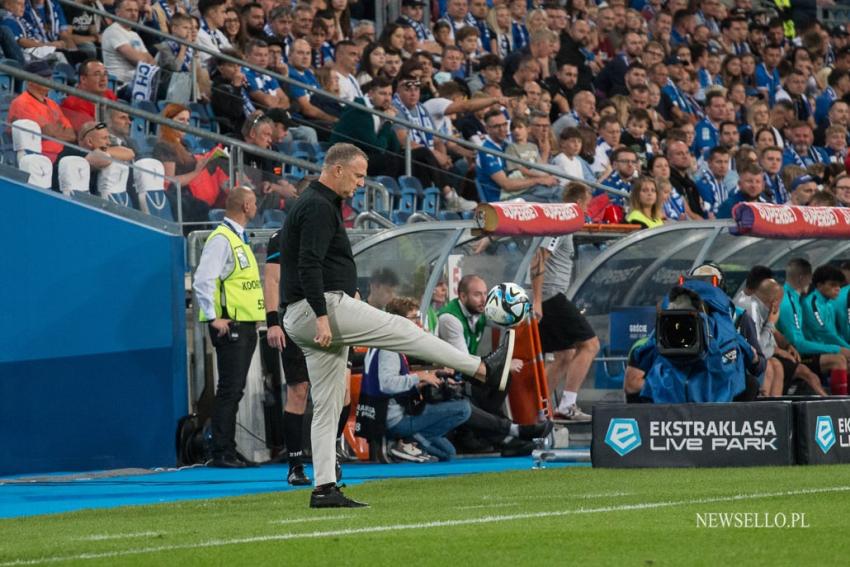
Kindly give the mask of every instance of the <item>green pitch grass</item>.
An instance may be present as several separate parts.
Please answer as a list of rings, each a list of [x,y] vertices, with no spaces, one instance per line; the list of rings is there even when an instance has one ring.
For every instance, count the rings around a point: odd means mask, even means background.
[[[545,565],[847,565],[850,554],[850,465],[752,469],[623,470],[559,469],[433,479],[374,482],[347,488],[347,493],[372,505],[365,510],[308,510],[308,491],[83,512],[0,521],[0,566],[38,564],[139,565],[324,565],[451,565],[459,567]],[[780,523],[783,514],[789,526],[795,516],[797,528],[706,528],[710,513],[752,513],[750,521]]]

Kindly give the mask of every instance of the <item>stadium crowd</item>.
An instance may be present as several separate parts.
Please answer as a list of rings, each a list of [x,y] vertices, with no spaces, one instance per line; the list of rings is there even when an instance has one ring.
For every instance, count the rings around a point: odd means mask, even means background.
[[[399,19],[376,30],[372,3],[331,0],[313,2],[202,0],[198,2],[133,0],[98,3],[118,16],[276,72],[321,90],[313,92],[210,54],[54,0],[5,0],[1,15],[3,55],[48,78],[56,61],[76,65],[78,88],[111,99],[138,100],[140,66],[155,63],[160,69],[159,85],[147,100],[174,102],[161,112],[179,121],[196,121],[189,99],[208,104],[210,127],[266,149],[288,149],[294,141],[317,143],[352,141],[371,157],[368,174],[398,177],[404,172],[404,145],[411,141],[414,177],[441,190],[446,210],[468,211],[478,202],[521,197],[533,201],[558,201],[568,180],[583,180],[621,191],[611,194],[596,187],[593,220],[657,226],[664,222],[730,217],[732,205],[743,201],[847,206],[850,202],[846,177],[850,84],[850,34],[844,24],[828,29],[814,18],[813,8],[795,6],[790,15],[752,5],[752,0],[705,0],[569,2],[442,0],[433,3],[429,22],[421,0],[402,0]],[[154,150],[128,136],[127,116],[118,112],[99,112],[93,103],[71,95],[56,105],[47,89],[31,84],[10,105],[7,120],[32,119],[57,141],[44,140],[44,153],[55,162],[62,140],[91,148],[89,121],[108,129],[113,147],[125,142],[138,158],[151,155],[165,163],[165,173],[188,185],[187,220],[205,220],[208,209],[224,205],[227,183],[215,174],[216,161],[177,131],[161,127]],[[281,165],[257,157],[255,185],[264,207],[283,208],[299,191],[280,176]],[[364,104],[447,135],[447,139],[387,122],[321,93]],[[477,148],[501,151],[524,161],[515,163]],[[547,172],[532,168],[532,164],[552,166]],[[194,100],[187,85],[196,85]]]

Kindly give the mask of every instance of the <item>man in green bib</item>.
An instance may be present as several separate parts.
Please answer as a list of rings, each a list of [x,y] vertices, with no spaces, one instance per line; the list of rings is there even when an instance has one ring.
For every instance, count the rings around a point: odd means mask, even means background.
[[[465,424],[478,437],[488,440],[501,448],[503,456],[516,456],[530,453],[533,448],[532,439],[545,437],[551,432],[552,423],[548,421],[527,425],[519,425],[504,417],[502,413],[506,396],[509,376],[505,373],[503,382],[496,388],[472,381],[471,416]],[[459,350],[463,350],[476,355],[487,325],[484,311],[488,290],[486,283],[481,277],[472,274],[463,276],[458,284],[458,297],[450,301],[440,310],[438,320],[438,336]],[[522,360],[514,359],[509,362],[512,373],[520,371],[523,365]]]
[[[215,397],[212,420],[212,466],[227,468],[240,468],[253,464],[237,453],[235,439],[236,413],[245,388],[249,368],[257,341],[256,322],[265,320],[265,306],[257,262],[249,245],[245,227],[257,213],[256,196],[250,188],[236,187],[228,195],[224,221],[212,232],[205,243],[199,264],[194,276],[193,286],[200,313],[200,320],[208,323],[211,339],[216,351],[219,379]]]

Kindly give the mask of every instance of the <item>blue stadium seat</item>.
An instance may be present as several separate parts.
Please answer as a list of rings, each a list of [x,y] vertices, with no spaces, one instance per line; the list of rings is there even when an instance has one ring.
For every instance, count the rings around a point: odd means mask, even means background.
[[[440,220],[446,221],[453,220],[462,220],[460,214],[454,211],[440,211],[436,217]]]
[[[125,191],[121,193],[111,193],[106,195],[107,200],[116,204],[128,207],[132,206],[130,199],[129,193]]]
[[[381,206],[383,211],[381,214],[388,216],[388,211],[390,211],[394,208],[394,204],[397,199],[400,199],[401,189],[396,179],[390,176],[381,175],[375,177],[374,180],[385,187],[388,191],[390,202],[385,204],[381,200],[381,196],[377,193],[375,193],[375,203],[373,203],[373,209],[379,210],[376,205],[377,204]]]
[[[7,93],[3,92],[5,93],[0,94],[0,110],[4,115],[7,113],[10,106],[16,95],[13,93]]]
[[[110,74],[108,76],[108,87],[113,93],[117,90],[118,86],[118,80],[114,75]]]
[[[417,209],[418,192],[413,188],[404,186],[401,190],[397,204],[392,212],[391,219],[396,224],[403,224]]]
[[[130,134],[133,139],[137,141],[142,140],[147,137],[148,133],[147,128],[147,122],[145,119],[138,117],[132,117],[131,122]]]
[[[264,222],[264,216],[260,214],[256,214],[253,219],[250,220],[247,225],[246,228],[256,229],[263,228]]]
[[[198,103],[189,103],[189,107],[191,114],[190,120],[192,125],[209,131],[218,132],[218,123],[213,120],[212,115],[208,113],[205,105]]]
[[[53,68],[53,79],[57,81],[62,82],[67,85],[74,86],[77,82],[77,73],[73,66],[67,63],[60,63],[55,64]]]
[[[210,209],[208,213],[208,217],[211,222],[219,222],[223,221],[225,213],[225,209]]]
[[[131,129],[131,136],[136,145],[137,153],[136,158],[138,159],[152,157],[153,148],[157,141],[156,136],[147,136],[141,135],[137,136]]]
[[[418,178],[411,176],[403,175],[398,178],[398,184],[401,189],[412,189],[421,194],[423,190],[422,184]]]
[[[420,210],[425,213],[433,217],[437,218],[440,209],[441,191],[438,187],[427,187],[423,192],[420,204]]]
[[[262,217],[263,219],[263,228],[269,228],[274,229],[282,227],[284,221],[286,217],[285,211],[277,209],[266,209],[263,213]]]
[[[310,160],[314,160],[316,153],[316,147],[311,143],[303,141],[294,141],[293,146],[293,152],[298,153],[304,154],[308,156]]]
[[[158,218],[174,222],[175,218],[169,201],[164,190],[159,190],[155,191],[147,191],[144,195],[145,201],[149,214]]]
[[[293,157],[299,159],[313,163],[315,161],[313,144],[301,141],[295,141],[292,145],[291,151],[287,153]],[[308,173],[308,171],[296,165],[289,164],[287,173],[299,180],[304,178]]]
[[[144,100],[134,101],[132,106],[141,110],[155,114],[159,114],[159,111],[153,102]],[[146,134],[154,134],[156,130],[156,125],[149,123],[145,118],[144,121]]]
[[[21,86],[19,82],[10,75],[0,74],[0,93],[13,93],[20,92]],[[21,69],[22,67],[15,59],[3,59],[0,59],[0,63],[9,66]]]
[[[48,93],[48,97],[52,100],[59,106],[66,96],[67,95],[63,92],[55,90],[50,90]]]
[[[362,187],[356,189],[351,201],[351,207],[358,213],[362,213],[365,209],[366,193],[366,188]]]
[[[15,84],[14,78],[9,75],[4,74],[0,74],[0,93],[15,93]]]

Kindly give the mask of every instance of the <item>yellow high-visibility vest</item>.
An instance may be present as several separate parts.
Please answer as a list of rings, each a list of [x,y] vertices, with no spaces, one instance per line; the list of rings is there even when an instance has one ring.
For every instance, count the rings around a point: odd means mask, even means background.
[[[244,322],[259,321],[265,321],[265,308],[262,287],[257,263],[250,246],[241,240],[238,234],[225,225],[220,225],[210,235],[206,241],[220,234],[226,237],[231,247],[234,261],[234,269],[226,278],[217,280],[214,295],[214,302],[216,318],[222,318],[225,311],[228,319]],[[202,321],[207,320],[203,312],[199,315]]]

